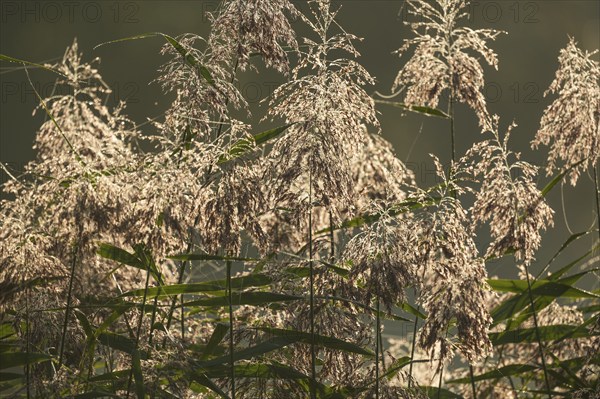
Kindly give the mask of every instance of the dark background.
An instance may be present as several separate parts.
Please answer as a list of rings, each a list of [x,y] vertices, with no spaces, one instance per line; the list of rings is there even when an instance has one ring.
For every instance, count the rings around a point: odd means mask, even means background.
[[[76,36],[86,60],[101,57],[100,70],[105,80],[114,90],[108,101],[126,100],[128,115],[139,124],[161,115],[169,104],[170,97],[162,94],[158,85],[151,83],[157,76],[157,68],[167,60],[158,53],[163,39],[153,38],[108,45],[93,49],[99,43],[147,32],[159,31],[174,36],[188,32],[206,35],[209,27],[205,12],[216,9],[218,1],[0,1],[0,53],[38,63],[58,61]],[[569,35],[573,36],[585,50],[596,50],[599,46],[600,2],[596,0],[576,1],[502,1],[472,1],[468,25],[474,28],[485,27],[508,31],[491,44],[500,57],[499,72],[486,66],[486,95],[490,112],[501,115],[502,129],[514,119],[519,126],[512,133],[511,147],[522,154],[523,158],[542,167],[545,163],[546,147],[533,152],[528,144],[534,136],[545,108],[554,97],[544,98],[543,94],[554,78],[559,50],[567,44]],[[401,1],[346,0],[335,3],[342,6],[338,21],[349,31],[366,39],[357,45],[363,56],[359,60],[377,79],[376,86],[367,90],[389,94],[397,71],[404,61],[393,53],[411,33],[403,23],[406,18]],[[18,170],[35,155],[31,147],[36,130],[44,119],[43,111],[31,117],[37,101],[20,66],[2,62],[0,73],[0,161]],[[447,121],[414,114],[402,115],[399,109],[382,106],[380,118],[383,135],[394,144],[398,155],[415,171],[418,183],[424,187],[436,182],[429,154],[434,152],[445,162],[449,160],[450,144]],[[589,172],[581,177],[577,187],[565,186],[563,196],[559,186],[550,193],[549,200],[555,212],[555,227],[546,233],[533,270],[539,272],[570,234],[565,219],[573,232],[588,230],[595,220],[593,186]],[[258,102],[270,94],[283,77],[259,66],[259,74],[249,71],[240,74],[240,88],[249,101],[256,121],[262,117],[265,107]],[[456,115],[457,152],[460,156],[476,141],[482,139],[473,112],[459,104]],[[590,234],[556,260],[553,269],[563,265],[591,247],[594,235]],[[44,96],[50,92],[55,77],[48,71],[31,69],[30,73],[37,90]],[[489,275],[516,276],[515,264],[509,259],[488,264]],[[591,278],[583,283],[587,288],[598,288],[598,283]],[[539,181],[540,188],[551,179],[542,172]],[[256,133],[269,126],[265,123],[254,126]],[[8,177],[0,170],[0,178],[3,182]],[[481,247],[485,242],[485,233],[481,233]],[[305,7],[305,2],[295,1],[298,6]],[[147,123],[142,129],[152,128]]]

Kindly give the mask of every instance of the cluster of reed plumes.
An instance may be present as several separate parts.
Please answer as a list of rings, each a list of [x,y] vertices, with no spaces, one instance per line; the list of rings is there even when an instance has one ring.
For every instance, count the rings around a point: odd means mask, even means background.
[[[550,147],[547,173],[556,176],[543,188],[537,187],[538,169],[510,149],[508,141],[515,124],[501,130],[499,117],[489,114],[482,91],[485,81],[478,56],[497,69],[498,57],[488,45],[502,32],[461,27],[466,0],[408,0],[407,7],[417,22],[408,23],[415,35],[398,50],[407,59],[393,84],[404,110],[447,119],[452,146],[449,166],[432,156],[439,180],[434,187],[418,187],[413,174],[395,154],[392,145],[381,136],[374,99],[366,92],[375,79],[357,62],[356,37],[337,24],[337,9],[326,0],[312,0],[301,11],[289,0],[224,0],[213,16],[210,36],[151,34],[166,40],[162,53],[170,59],[160,70],[158,83],[176,98],[151,135],[145,134],[117,108],[107,109],[102,97],[110,91],[93,63],[84,62],[75,41],[58,64],[44,66],[59,75],[57,84],[71,88],[67,94],[40,99],[39,110],[48,116],[36,138],[37,157],[22,174],[10,173],[0,211],[0,341],[1,393],[9,397],[268,398],[408,398],[599,397],[600,346],[599,293],[575,287],[579,279],[598,278],[598,246],[551,274],[533,275],[530,266],[554,215],[544,196],[565,177],[574,185],[583,172],[595,172],[600,152],[600,71],[594,54],[579,49],[573,38],[559,55],[559,68],[548,92],[556,97],[546,111],[532,145]],[[236,86],[238,70],[262,68],[260,62],[288,78],[269,99],[265,117],[233,118],[248,113],[248,104]],[[476,113],[483,139],[460,157],[455,154],[454,103],[464,103]],[[487,277],[486,261],[511,256],[521,279],[510,280]],[[382,341],[384,323],[411,322],[412,336]],[[218,264],[223,278],[209,281],[197,278],[208,264]],[[297,38],[292,21],[309,28],[309,37]],[[594,230],[570,236],[559,252],[581,236],[599,234]],[[480,252],[475,235],[489,236],[489,244]],[[266,119],[279,127],[257,130]],[[435,109],[446,100],[449,110]]]

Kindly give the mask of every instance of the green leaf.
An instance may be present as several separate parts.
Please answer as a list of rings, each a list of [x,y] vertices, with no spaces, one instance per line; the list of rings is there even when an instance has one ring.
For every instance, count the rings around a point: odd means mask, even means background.
[[[47,70],[57,74],[63,77],[67,77],[63,73],[55,69],[42,64],[32,62],[15,58],[2,54],[0,54],[0,60],[5,61],[16,63],[24,65],[27,65]]]
[[[218,162],[219,164],[227,162],[240,157],[245,154],[253,150],[257,146],[261,145],[278,136],[295,123],[291,123],[262,132],[255,135],[237,140],[227,151],[227,155],[221,156]]]
[[[87,399],[104,398],[108,397],[119,398],[120,396],[106,391],[98,390],[94,390],[92,391],[86,392],[81,394],[75,395],[71,398],[78,399]]]
[[[527,290],[527,281],[517,280],[494,279],[487,282],[496,290],[502,292],[516,292],[520,294],[509,298],[496,307],[492,312],[492,316],[494,320],[493,325],[497,325],[500,321],[515,317],[521,311],[530,305]],[[598,298],[598,295],[572,286],[578,279],[590,271],[586,271],[569,277],[554,281],[546,280],[537,280],[532,285],[532,295],[553,298],[563,297],[584,298]],[[519,325],[512,325],[513,328]]]
[[[600,298],[598,295],[588,291],[574,287],[569,284],[547,280],[537,280],[532,285],[532,294],[538,296],[547,296],[555,298],[559,297],[580,298]],[[521,280],[495,279],[488,279],[488,283],[495,291],[502,292],[506,292],[523,293],[527,292],[527,281]]]
[[[196,372],[191,374],[191,380],[199,384],[208,388],[214,392],[218,394],[223,398],[229,399],[229,396],[222,390],[211,380],[204,374]]]
[[[6,372],[0,372],[0,381],[8,381],[12,380],[21,379],[25,378],[25,375],[20,373]]]
[[[278,379],[301,379],[308,380],[310,378],[304,374],[290,367],[277,364],[251,363],[246,364],[241,364],[234,367],[236,376],[251,378]],[[206,371],[206,375],[213,378],[219,378],[228,377],[230,372],[230,367],[226,365],[221,366],[211,367],[210,370]]]
[[[263,305],[275,302],[282,302],[300,300],[304,298],[297,296],[268,292],[232,292],[232,305]],[[229,305],[228,298],[220,296],[218,297],[210,297],[188,302],[184,304],[186,307],[193,306],[212,306],[216,307],[227,306]]]
[[[600,332],[591,333],[586,329],[580,329],[579,326],[565,325],[552,325],[550,326],[540,326],[538,329],[541,341],[548,341],[557,340],[567,336],[570,338],[577,338],[590,337],[600,335]],[[490,333],[489,335],[490,339],[494,345],[500,345],[512,343],[522,343],[520,342],[534,343],[537,341],[535,328],[528,328],[524,329],[510,330],[498,333]]]
[[[282,348],[300,340],[296,337],[275,337],[266,340],[254,346],[235,351],[233,356],[235,361],[251,359]],[[196,367],[202,368],[206,370],[211,370],[215,366],[227,364],[230,362],[230,355],[226,355],[217,358],[196,363]]]
[[[432,386],[421,386],[417,388],[421,390],[431,399],[463,399],[463,397],[450,391],[446,389]]]
[[[570,235],[560,248],[548,262],[546,265],[538,275],[536,278],[537,279],[549,268],[552,263],[570,244],[578,239],[583,236],[591,232],[593,230],[588,230],[590,231],[586,231]],[[552,280],[554,279],[550,278],[548,279]]]
[[[128,310],[138,304],[123,302],[123,303],[115,305],[113,311],[96,330],[95,333],[96,338],[109,327],[113,323]]]
[[[536,370],[539,368],[536,366],[524,364],[514,364],[512,365],[505,366],[498,369],[475,376],[474,375],[473,381],[477,382],[478,381],[493,379],[499,379],[514,375]],[[458,383],[459,384],[471,383],[471,377],[466,377],[447,381],[447,383],[452,384]]]
[[[548,278],[549,281],[556,281],[573,267],[592,253],[597,248],[593,248],[586,253],[550,275]],[[508,326],[509,329],[514,329],[533,316],[533,312],[530,311],[530,307],[528,307],[529,310],[524,311],[512,318]],[[555,298],[547,296],[534,298],[534,306],[535,312],[539,312],[551,304],[555,299]],[[589,273],[592,270],[589,270],[581,274]],[[576,274],[574,278],[578,278]]]
[[[138,399],[145,399],[145,389],[143,377],[143,373],[141,367],[141,355],[140,351],[136,349],[132,354],[132,367],[134,379],[135,380],[136,392]]]
[[[80,311],[76,309],[75,308],[74,313],[79,321],[88,339],[92,338],[93,340],[94,336],[94,332],[93,329],[86,316]]]
[[[165,285],[161,274],[154,262],[152,255],[143,245],[137,244],[133,246],[135,253],[131,253],[125,250],[107,243],[102,243],[97,250],[97,254],[102,257],[126,265],[150,272],[160,285]]]
[[[10,352],[4,352],[0,354],[0,369],[5,369],[43,362],[51,359],[51,356],[41,353]]]
[[[401,304],[397,304],[397,306],[404,310],[404,311],[424,320],[428,317],[427,316],[421,312],[419,310],[408,303],[399,303]]]
[[[221,256],[217,255],[199,254],[181,254],[177,255],[169,256],[168,259],[180,261],[210,261],[214,260],[225,261],[258,261],[259,259],[252,258],[236,257]]]
[[[97,250],[97,254],[106,259],[112,260],[116,262],[131,266],[139,269],[146,270],[145,266],[141,260],[134,254],[127,252],[127,251],[107,243],[102,243]]]
[[[576,167],[580,164],[586,160],[582,160],[572,165],[562,172],[560,173],[551,180],[541,191],[542,196],[546,196],[558,182],[560,182],[565,175],[569,173],[572,169]]]
[[[200,293],[206,292],[221,291],[227,288],[225,280],[216,280],[207,282],[186,284],[178,284],[148,288],[147,293],[148,296],[159,296]],[[245,288],[263,286],[270,284],[273,278],[263,274],[254,274],[249,276],[238,277],[231,279],[231,288],[239,290]],[[144,296],[144,288],[127,292],[121,295],[123,297],[140,296]]]
[[[130,373],[130,369],[124,369],[122,370],[106,373],[89,378],[88,381],[93,382],[108,382],[123,381],[127,378]]]
[[[373,213],[358,216],[353,219],[347,220],[336,226],[332,226],[334,231],[343,229],[359,227],[366,224],[370,224],[375,222],[381,218],[381,213]],[[422,203],[415,200],[409,199],[393,206],[396,208],[389,211],[386,213],[392,216],[394,216],[402,214],[408,211],[421,208],[432,204],[435,202],[428,202]],[[316,232],[317,235],[331,232],[332,228],[328,227]]]
[[[111,332],[102,332],[98,337],[98,341],[104,345],[112,348],[132,355],[136,352],[139,352],[138,355],[142,359],[146,360],[148,357],[147,353],[141,351],[137,351],[135,341],[125,336],[121,335]]]
[[[6,322],[0,324],[0,339],[4,339],[8,338],[12,336],[16,333],[11,323]]]
[[[215,82],[209,69],[200,63],[193,55],[188,53],[184,46],[179,43],[176,39],[166,34],[159,32],[150,32],[134,36],[114,40],[102,43],[94,47],[94,49],[107,44],[112,44],[122,42],[142,39],[152,37],[163,37],[183,57],[187,65],[196,69],[199,74],[212,86],[215,87]]]
[[[393,314],[387,313],[383,311],[377,312],[377,309],[366,305],[360,301],[344,298],[336,296],[315,296],[314,299],[321,299],[329,301],[336,301],[345,303],[352,304],[359,307],[369,311],[371,314],[375,315],[379,314],[382,319],[389,319],[399,321],[404,321],[411,322],[413,321],[404,317]]]
[[[355,344],[331,337],[315,334],[314,336],[315,344],[326,348],[340,350],[346,352],[355,353],[370,357],[374,357],[374,353],[370,350],[361,347]],[[310,333],[286,329],[282,329],[266,327],[258,327],[257,329],[274,335],[280,337],[292,338],[301,342],[311,344],[311,335]]]
[[[201,357],[201,360],[204,360],[214,353],[214,351],[225,336],[229,330],[228,324],[218,323],[215,328],[211,336]]]
[[[422,114],[429,116],[441,117],[442,118],[448,119],[451,117],[442,111],[437,109],[424,106],[410,106],[406,104],[399,102],[384,100],[374,99],[375,103],[389,105],[395,107]]]

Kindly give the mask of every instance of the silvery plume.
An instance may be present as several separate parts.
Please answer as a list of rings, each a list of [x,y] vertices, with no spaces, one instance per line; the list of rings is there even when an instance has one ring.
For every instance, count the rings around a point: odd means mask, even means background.
[[[300,181],[307,181],[304,192],[309,192],[312,202],[336,212],[351,205],[354,192],[351,171],[352,155],[364,141],[364,125],[378,126],[373,101],[363,88],[364,84],[371,84],[373,79],[363,67],[352,59],[359,55],[351,42],[357,38],[339,28],[335,20],[336,12],[331,9],[328,1],[310,2],[312,17],[304,19],[316,35],[315,40],[305,38],[306,50],[299,50],[299,64],[293,69],[291,81],[282,85],[275,91],[270,104],[269,115],[279,117],[293,124],[282,138],[275,143],[270,158],[278,167],[270,173],[280,197],[284,196],[289,187]],[[337,54],[349,53],[351,58],[336,58]]]
[[[193,34],[185,34],[177,38],[187,55],[185,59],[169,42],[163,47],[162,53],[173,57],[159,69],[161,75],[157,80],[161,85],[164,91],[168,93],[172,92],[176,94],[175,99],[165,114],[165,121],[157,124],[163,135],[182,146],[193,140],[198,140],[215,143],[222,139],[221,134],[230,123],[229,111],[230,107],[243,110],[247,109],[247,103],[235,85],[235,72],[228,62],[218,59],[214,53],[215,49],[200,36]],[[191,58],[198,63],[194,66],[187,60]]]
[[[485,264],[479,255],[474,240],[474,233],[465,210],[456,196],[462,194],[465,190],[456,183],[464,172],[456,165],[452,165],[451,174],[447,176],[438,160],[434,157],[437,174],[441,183],[431,192],[421,191],[419,196],[422,203],[429,204],[429,211],[417,214],[414,229],[420,238],[418,245],[413,248],[421,281],[421,301],[428,317],[420,332],[419,341],[420,345],[431,353],[431,358],[440,358],[440,367],[443,360],[451,358],[455,346],[471,362],[484,356],[492,349],[488,334],[488,329],[492,321],[485,303],[485,292],[487,288]],[[452,342],[448,330],[452,319],[456,319],[457,333],[457,342]]]
[[[416,22],[406,22],[414,34],[414,38],[406,40],[403,45],[397,52],[401,55],[405,54],[409,48],[414,48],[414,53],[398,74],[392,88],[404,92],[404,102],[409,105],[424,105],[435,108],[443,91],[448,90],[450,100],[465,103],[476,112],[481,127],[488,127],[488,113],[483,93],[484,79],[483,69],[477,56],[481,56],[487,63],[497,69],[498,65],[497,55],[488,47],[486,42],[494,39],[502,32],[491,29],[481,29],[475,30],[468,27],[459,27],[458,23],[469,14],[464,10],[468,2],[464,0],[437,0],[430,2],[423,0],[409,0],[405,3],[408,8],[408,14],[415,17]]]
[[[36,162],[38,172],[50,175],[64,172],[68,169],[79,167],[84,163],[91,168],[103,168],[119,159],[128,159],[132,153],[129,143],[137,136],[137,132],[131,129],[131,123],[120,114],[124,106],[122,103],[112,110],[105,105],[106,96],[112,92],[102,78],[95,66],[100,60],[97,58],[88,63],[82,61],[82,55],[79,51],[76,38],[66,50],[62,59],[54,65],[49,66],[60,73],[52,95],[44,99],[44,103],[52,117],[44,122],[35,138]],[[45,111],[41,103],[34,112]],[[75,159],[81,158],[83,163]]]
[[[535,185],[536,167],[527,162],[520,160],[520,154],[511,152],[507,146],[511,131],[516,126],[514,123],[509,126],[503,140],[499,135],[498,128],[499,118],[495,116],[492,123],[492,139],[475,144],[467,153],[466,157],[471,159],[473,175],[481,177],[481,189],[477,192],[475,202],[471,211],[474,221],[480,224],[489,223],[492,240],[485,256],[501,257],[510,251],[514,251],[516,259],[528,264],[534,259],[534,255],[541,242],[541,231],[552,225],[553,210],[547,205],[544,197]]]
[[[391,143],[378,134],[365,134],[365,145],[360,147],[351,165],[356,198],[355,205],[357,209],[367,208],[372,201],[383,200],[395,203],[403,201],[407,196],[411,186],[415,186],[414,174],[395,154]]]
[[[293,4],[288,0],[227,0],[222,2],[219,8],[212,17],[213,27],[209,40],[216,57],[225,60],[231,60],[243,70],[250,62],[250,57],[255,53],[260,54],[266,65],[274,68],[281,72],[289,72],[289,62],[285,45],[291,50],[297,49],[295,33],[286,14],[293,18],[298,16],[298,12]]]
[[[414,247],[418,245],[418,237],[413,233],[411,224],[406,220],[395,217],[399,210],[390,206],[385,201],[374,202],[367,210],[367,214],[376,215],[377,220],[365,227],[348,242],[343,254],[343,259],[350,267],[350,274],[352,281],[360,281],[364,282],[365,295],[362,300],[370,307],[372,297],[378,298],[390,312],[392,306],[405,299],[404,292],[406,288],[415,284],[417,267],[414,257],[410,255]]]
[[[572,37],[566,47],[562,49],[558,58],[559,66],[554,80],[545,94],[556,94],[557,98],[546,109],[540,123],[540,127],[531,145],[535,148],[542,144],[550,147],[546,170],[549,175],[560,163],[564,163],[563,168],[573,167],[569,174],[571,184],[575,185],[580,173],[587,170],[588,166],[596,164],[600,155],[600,64],[591,58],[599,51],[590,52],[581,50]]]
[[[239,255],[241,247],[241,233],[244,229],[255,240],[258,247],[263,249],[266,245],[265,235],[257,217],[262,211],[264,200],[259,185],[260,178],[252,166],[239,164],[222,171],[219,183],[214,185],[213,191],[201,210],[201,234],[203,243],[209,253],[216,254],[222,250],[225,255]]]

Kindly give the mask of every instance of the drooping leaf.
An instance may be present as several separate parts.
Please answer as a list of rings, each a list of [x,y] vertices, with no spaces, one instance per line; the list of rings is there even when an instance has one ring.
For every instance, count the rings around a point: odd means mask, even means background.
[[[0,369],[6,369],[28,365],[43,362],[52,359],[49,355],[41,353],[12,352],[11,352],[4,352],[0,354]]]
[[[133,375],[135,383],[136,393],[138,399],[145,399],[145,389],[142,369],[141,366],[141,354],[139,350],[135,349],[132,354],[132,365]]]
[[[247,153],[252,151],[257,146],[259,146],[278,136],[295,123],[291,123],[268,130],[245,138],[241,138],[231,145],[227,151],[227,155],[221,156],[218,162],[220,164],[227,162],[240,157]]]
[[[370,357],[374,356],[374,353],[370,350],[361,347],[357,345],[337,338],[314,334],[315,344],[326,348],[339,350],[347,352],[355,353]],[[267,327],[258,327],[257,329],[274,335],[280,337],[292,338],[304,343],[311,343],[311,335],[310,333],[286,329],[273,328]]]
[[[215,255],[203,254],[181,254],[177,255],[169,256],[168,258],[173,260],[182,261],[210,261],[214,260],[225,261],[258,261],[259,259],[239,257],[232,257]]]
[[[50,71],[59,75],[63,77],[67,77],[63,73],[58,70],[57,70],[46,65],[19,59],[2,54],[0,54],[0,60],[5,61],[11,62],[23,65],[28,65],[33,67],[40,68]]]
[[[582,160],[572,165],[556,176],[544,187],[541,191],[542,196],[546,196],[552,189],[555,185],[561,181],[563,177],[569,173],[572,169],[576,167],[580,164],[586,160]]]
[[[451,118],[447,114],[440,110],[434,108],[423,106],[408,105],[401,102],[396,102],[387,100],[383,100],[375,99],[375,103],[389,105],[397,108],[401,108],[409,111],[418,113],[423,114],[427,116],[433,116],[447,119]]]
[[[275,302],[284,302],[304,299],[302,297],[271,292],[232,292],[232,305],[264,305]],[[228,306],[229,302],[227,297],[219,296],[215,297],[205,298],[188,302],[184,304],[186,307],[195,306],[206,306],[215,307]]]
[[[203,65],[191,54],[186,50],[184,46],[171,36],[160,32],[150,32],[142,34],[128,37],[114,40],[98,44],[94,49],[104,45],[153,37],[162,37],[182,56],[186,63],[188,65],[196,70],[210,85],[215,86],[215,82],[209,69]]]
[[[201,357],[201,360],[204,360],[211,356],[218,345],[222,340],[225,336],[229,330],[229,325],[222,323],[218,323],[215,328],[211,336]]]
[[[463,397],[450,391],[446,389],[432,386],[421,386],[417,388],[421,390],[431,399],[463,399]]]
[[[555,298],[559,297],[578,298],[600,298],[598,295],[588,291],[574,287],[567,283],[555,282],[548,280],[537,280],[532,285],[532,294],[536,296],[547,296]],[[527,282],[523,280],[495,279],[488,279],[488,283],[495,291],[504,292],[523,293],[527,291]]]
[[[112,260],[116,262],[120,263],[140,269],[145,270],[144,264],[136,255],[129,252],[125,250],[107,243],[103,243],[98,247],[97,254],[106,259]]]
[[[98,337],[98,341],[104,345],[123,352],[133,355],[136,350],[141,359],[146,360],[148,357],[147,353],[143,351],[137,351],[135,341],[125,336],[111,332],[102,332]]]
[[[487,372],[473,377],[473,380],[469,377],[462,378],[451,380],[446,383],[453,384],[460,384],[471,383],[471,381],[479,381],[493,379],[500,379],[514,375],[532,371],[538,370],[538,367],[536,366],[524,364],[514,364],[505,366],[498,369]]]
[[[101,390],[92,390],[94,391],[90,391],[72,396],[73,399],[86,399],[105,398],[110,397],[117,398],[121,397],[118,395],[107,391]]]
[[[166,296],[184,294],[189,294],[218,291],[226,290],[226,280],[216,280],[207,282],[184,284],[178,284],[155,287],[148,288],[147,292],[147,296]],[[266,286],[272,282],[272,278],[263,274],[254,274],[246,276],[231,278],[231,288],[239,290],[244,288]],[[145,289],[132,290],[121,295],[122,297],[143,296]]]
[[[566,336],[570,338],[575,338],[590,337],[600,335],[600,332],[591,333],[588,329],[580,329],[579,326],[565,325],[553,325],[549,326],[539,326],[538,330],[540,338],[542,342],[560,339]],[[497,333],[489,333],[490,339],[494,345],[501,345],[511,343],[520,343],[522,342],[533,343],[537,342],[536,332],[536,328],[526,328],[524,329],[520,329],[505,331]]]
[[[230,397],[209,378],[205,374],[197,372],[193,372],[191,375],[191,380],[211,390],[221,396],[222,398],[229,399]]]

